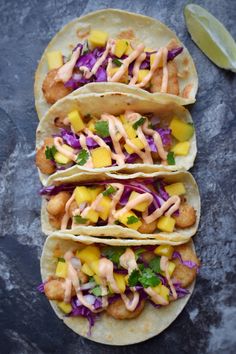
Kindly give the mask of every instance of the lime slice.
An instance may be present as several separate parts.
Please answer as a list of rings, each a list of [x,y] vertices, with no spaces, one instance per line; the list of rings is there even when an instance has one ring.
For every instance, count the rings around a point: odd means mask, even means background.
[[[191,35],[192,39],[206,55],[210,59],[218,66],[222,68],[231,70],[236,73],[236,44],[234,40],[230,34],[226,29],[221,22],[220,22],[212,15],[202,7],[194,4],[188,4],[184,9],[184,14],[186,23],[188,30]]]

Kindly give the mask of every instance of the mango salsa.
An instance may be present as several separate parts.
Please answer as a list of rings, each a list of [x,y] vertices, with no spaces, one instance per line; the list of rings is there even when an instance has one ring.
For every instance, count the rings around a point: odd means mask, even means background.
[[[160,217],[157,223],[157,228],[162,231],[165,232],[173,232],[175,224],[175,219],[169,216],[164,216]]]
[[[132,138],[134,139],[130,139],[133,144],[136,145],[141,151],[144,147],[144,145],[142,141],[138,138]],[[130,154],[134,153],[135,152],[132,147],[130,147],[127,143],[123,145],[125,146],[124,147],[126,151]]]
[[[128,40],[122,39],[117,39],[115,43],[114,55],[119,58],[121,58],[124,54],[126,51],[129,44],[127,41]]]
[[[149,72],[149,70],[144,69],[140,69],[142,70],[139,70],[138,75],[137,83],[141,83],[147,75]]]
[[[91,196],[91,201],[94,201],[98,195],[102,192],[104,188],[102,187],[96,187],[94,188],[88,188]]]
[[[88,38],[88,43],[90,48],[100,47],[104,47],[106,45],[108,38],[108,33],[98,30],[91,30],[90,34]]]
[[[85,218],[92,222],[92,223],[96,223],[98,220],[99,216],[98,212],[92,209],[89,209],[89,210],[86,214]]]
[[[99,259],[92,261],[89,266],[90,266],[90,267],[94,273],[98,275],[99,273]]]
[[[168,272],[171,277],[174,271],[176,266],[174,262],[169,262],[168,265]]]
[[[154,53],[150,55],[150,66],[152,67],[156,56],[157,54],[158,53]],[[163,66],[163,58],[162,56],[157,67],[160,68],[164,67]]]
[[[55,275],[62,278],[66,278],[67,276],[67,272],[68,266],[66,262],[61,262],[60,260],[57,264]]]
[[[95,281],[98,285],[102,285],[102,280],[97,274],[93,276],[93,277]]]
[[[172,151],[176,154],[174,155],[184,156],[188,155],[190,147],[190,145],[189,141],[183,141],[185,142],[180,142],[175,145],[171,150]]]
[[[71,159],[61,153],[57,151],[54,156],[54,159],[57,163],[62,164],[66,164],[72,161]],[[66,144],[63,144],[62,147],[63,148],[68,151],[71,152],[73,152],[73,148]]]
[[[161,245],[157,247],[156,247],[154,251],[154,253],[160,256],[165,256],[169,258],[171,258],[174,251],[174,247],[170,245]]]
[[[113,275],[117,285],[121,293],[124,293],[126,288],[126,286],[125,275],[114,273]]]
[[[126,50],[124,54],[129,56],[133,51],[133,49],[130,43],[130,40],[126,39],[123,40],[127,41],[128,45]]]
[[[123,83],[127,83],[128,81],[128,71],[126,71],[119,80],[119,82]],[[119,69],[119,67],[112,67],[111,69],[110,67],[109,73],[112,78]]]
[[[92,245],[88,245],[90,246],[87,246],[81,250],[77,250],[76,255],[81,261],[82,263],[86,263],[89,264],[94,261],[99,259],[100,257],[100,251],[98,247]]]
[[[120,222],[129,228],[136,230],[142,225],[142,223],[137,217],[135,213],[131,211],[127,212],[120,216],[118,219]],[[138,219],[136,222],[129,224],[128,223],[129,217],[133,217],[132,216]]]
[[[129,139],[133,139],[136,138],[137,133],[135,129],[133,128],[132,124],[126,123],[124,124],[124,128],[129,138]]]
[[[94,120],[90,120],[87,125],[88,129],[93,133],[95,133],[95,121]]]
[[[103,197],[99,203],[98,206],[101,211],[99,209],[99,215],[103,221],[107,220],[110,213],[111,206],[112,202],[110,198],[107,196],[103,196]]]
[[[141,202],[143,203],[139,203],[134,207],[132,209],[142,212],[144,212],[148,207],[150,203],[148,202]],[[136,199],[137,197],[141,195],[141,194],[134,191],[133,190],[129,198],[129,201]]]
[[[124,124],[128,123],[124,115],[121,114],[119,117],[120,121]]]
[[[152,288],[154,291],[166,300],[168,301],[170,291],[169,290],[167,287],[161,284],[157,285],[157,286]]]
[[[74,110],[69,113],[67,117],[71,124],[75,132],[76,133],[84,129],[85,125],[79,112],[77,111],[79,110]]]
[[[94,275],[94,271],[91,269],[87,263],[84,263],[81,269],[83,273],[84,273],[89,276],[93,276]]]
[[[47,54],[47,58],[48,66],[49,70],[57,69],[63,65],[63,57],[61,51],[53,51],[48,53]]]
[[[61,309],[60,310],[66,314],[68,314],[72,311],[72,307],[70,303],[61,302],[57,302],[57,306]]]
[[[165,190],[170,196],[179,195],[177,196],[185,194],[186,192],[184,185],[182,182],[178,182],[171,184],[164,187]]]
[[[82,203],[86,202],[91,202],[92,200],[92,196],[89,188],[88,188],[84,186],[77,186],[75,190],[75,199],[78,206]]]
[[[103,147],[99,147],[92,150],[91,151],[92,163],[93,161],[94,168],[98,168],[110,166],[112,165],[111,154],[111,153],[107,148]]]
[[[186,123],[177,118],[173,118],[170,124],[169,128],[171,129],[171,133],[175,138],[181,142],[184,142],[188,140],[193,136],[194,132],[194,127],[192,124]]]

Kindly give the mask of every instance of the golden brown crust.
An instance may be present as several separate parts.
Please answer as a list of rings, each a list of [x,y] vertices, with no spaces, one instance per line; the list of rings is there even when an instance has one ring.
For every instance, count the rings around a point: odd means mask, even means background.
[[[128,29],[128,30],[121,31],[118,35],[117,38],[122,39],[129,39],[131,40],[135,38],[135,37],[134,33],[132,29]]]
[[[179,90],[178,75],[177,66],[175,62],[170,60],[167,64],[168,72],[168,80],[167,93],[177,95],[179,95]],[[154,92],[160,92],[161,90],[162,80],[163,74],[163,70],[162,68],[158,68],[155,72],[153,77],[151,81],[151,87],[150,91],[153,93]]]
[[[44,288],[45,294],[49,300],[63,301],[64,300],[64,296],[65,290],[63,286],[64,282],[64,279],[52,279],[50,280],[44,284]]]
[[[155,229],[156,231],[157,225],[156,221],[154,221],[148,224],[142,219],[142,224],[138,229],[139,232],[142,233],[150,234],[154,233]]]
[[[186,85],[182,92],[181,96],[184,98],[188,98],[190,95],[191,91],[193,87],[193,84],[190,84]]]
[[[127,310],[124,303],[122,299],[118,299],[118,300],[111,304],[110,304],[106,310],[108,314],[116,319],[120,320],[136,318],[138,316],[139,316],[143,309],[145,304],[145,300],[142,300],[136,310],[131,312]]]
[[[66,204],[69,199],[71,195],[69,192],[62,191],[55,195],[51,197],[47,205],[47,209],[48,213],[54,216],[57,216],[64,213]]]
[[[61,228],[61,224],[63,216],[63,214],[57,215],[58,216],[51,215],[49,212],[48,214],[49,222],[52,227],[58,230]]]
[[[65,87],[63,82],[59,81],[55,81],[55,78],[57,74],[58,69],[55,69],[48,72],[43,82],[42,89],[45,98],[48,104],[53,104],[58,100],[68,95],[68,94],[72,92],[72,89],[70,88]]]
[[[41,172],[45,174],[49,174],[49,175],[55,172],[56,168],[54,164],[51,160],[47,159],[45,153],[47,145],[48,147],[52,147],[53,145],[53,138],[47,137],[49,138],[45,138],[44,143],[44,145],[36,151],[36,157],[35,161],[36,165],[40,170]]]
[[[173,216],[176,222],[176,226],[182,228],[187,228],[195,224],[196,220],[196,212],[192,206],[188,204],[184,203],[185,204],[180,204],[179,211],[179,215],[177,216]]]

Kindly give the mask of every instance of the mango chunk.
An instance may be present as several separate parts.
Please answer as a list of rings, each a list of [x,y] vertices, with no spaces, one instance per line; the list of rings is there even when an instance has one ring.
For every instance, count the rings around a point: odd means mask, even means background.
[[[190,147],[190,145],[189,141],[183,141],[185,142],[180,142],[175,145],[171,150],[172,151],[176,154],[174,155],[184,156],[188,155]]]
[[[96,198],[104,189],[103,187],[96,187],[94,188],[88,188],[89,192],[91,196],[91,201],[94,201]]]
[[[157,54],[158,53],[154,53],[150,55],[150,64],[151,68],[152,68],[155,58]],[[157,67],[160,68],[164,67],[163,66],[163,58],[162,56]]]
[[[95,281],[98,285],[102,285],[103,283],[101,277],[96,274],[96,275],[93,276],[93,277]]]
[[[91,194],[90,189],[84,186],[77,186],[75,190],[75,199],[78,206],[82,203],[87,202],[85,203],[89,202],[88,203],[92,201],[92,197]]]
[[[100,260],[98,259],[93,261],[92,261],[89,266],[90,266],[90,267],[95,274],[99,275],[99,262]]]
[[[76,133],[84,129],[85,125],[79,112],[77,111],[79,110],[73,110],[75,111],[71,111],[67,116],[67,117],[71,124],[75,132]]]
[[[91,151],[92,163],[93,161],[94,168],[98,168],[110,166],[112,165],[111,153],[107,148],[103,147],[99,147],[92,150]]]
[[[88,265],[92,262],[99,259],[100,257],[100,251],[98,247],[92,245],[88,245],[90,246],[87,246],[81,250],[77,250],[76,255],[81,261],[83,263],[87,263]]]
[[[140,69],[142,70],[139,70],[138,75],[137,83],[141,83],[147,75],[149,72],[149,70],[144,69]]]
[[[127,122],[127,121],[124,115],[122,113],[119,117],[120,121],[124,124],[128,123]]]
[[[112,201],[108,196],[103,196],[103,197],[99,203],[98,205],[99,211],[99,216],[100,216],[103,221],[104,219],[104,221],[108,219],[110,212]]]
[[[127,83],[128,81],[128,71],[126,71],[121,77],[119,80],[119,82],[123,83]],[[113,76],[113,75],[121,68],[117,67],[112,67],[111,69],[110,67],[109,73],[112,78]]]
[[[66,262],[61,262],[60,260],[57,264],[55,275],[62,278],[66,278],[67,276],[67,272],[68,266]]]
[[[133,209],[138,211],[143,212],[147,209],[150,203],[148,202],[141,202],[143,203],[139,203],[132,208]],[[133,190],[129,198],[129,201],[136,199],[137,197],[141,195],[141,194],[134,191]]]
[[[104,47],[106,45],[108,38],[108,33],[98,30],[91,30],[90,34],[88,38],[88,43],[90,48],[100,47]]]
[[[130,43],[130,40],[126,39],[124,40],[127,41],[128,45],[126,50],[124,54],[129,56],[133,51],[133,49]]]
[[[126,286],[125,275],[114,273],[113,275],[116,282],[118,289],[119,287],[120,293],[124,293],[126,289]]]
[[[160,256],[165,256],[169,258],[171,258],[174,251],[174,247],[170,245],[161,245],[157,247],[156,247],[154,251],[154,253]]]
[[[49,70],[57,69],[63,65],[63,57],[61,51],[53,51],[48,53],[47,54],[47,58],[48,66]]]
[[[94,120],[90,120],[87,125],[88,129],[93,133],[95,133],[95,129],[96,131],[95,126],[95,121]]]
[[[171,129],[171,133],[175,138],[181,142],[184,142],[188,140],[193,136],[194,132],[194,127],[192,124],[186,123],[177,118],[173,118],[170,124],[169,128]]]
[[[149,47],[145,47],[144,52],[151,53],[155,51],[155,49]]]
[[[131,124],[127,123],[125,123],[124,126],[124,128],[127,134],[129,139],[133,139],[136,138],[137,133],[136,131]]]
[[[61,309],[60,310],[66,314],[68,314],[72,311],[72,307],[70,303],[66,303],[62,301],[63,302],[57,302],[57,306]]]
[[[182,182],[178,182],[171,184],[164,187],[165,190],[170,196],[179,195],[177,196],[185,194],[186,192],[184,185]]]
[[[126,51],[129,44],[127,40],[123,39],[117,39],[115,43],[114,55],[119,58],[121,58],[124,54]]]
[[[54,156],[54,160],[58,163],[61,164],[67,164],[72,161],[71,159],[61,153],[57,151]],[[71,152],[75,151],[73,149],[73,148],[66,144],[63,144],[62,147],[63,148],[68,151]]]
[[[85,218],[86,216],[86,220],[87,219],[93,223],[96,223],[98,220],[99,216],[98,212],[92,209],[89,209],[88,213],[87,211]]]
[[[83,273],[84,273],[89,276],[93,276],[94,275],[94,271],[91,269],[87,263],[84,263],[81,269]]]
[[[164,216],[160,217],[157,223],[157,228],[162,231],[167,232],[173,232],[175,224],[175,219],[169,216]]]
[[[174,271],[176,266],[174,262],[169,262],[168,265],[168,272],[170,276],[171,277]]]
[[[157,286],[152,288],[154,291],[166,300],[168,301],[170,292],[168,288],[165,286],[161,284],[157,285]]]
[[[137,147],[141,150],[145,147],[143,142],[138,138],[134,138],[129,140]],[[134,153],[135,152],[133,148],[126,143],[124,146],[125,150],[130,154]]]
[[[118,219],[120,222],[129,228],[136,230],[142,225],[142,223],[139,219],[134,212],[130,211],[128,212],[127,212],[121,215]],[[128,224],[128,221],[130,217],[134,217],[138,219],[136,222]]]

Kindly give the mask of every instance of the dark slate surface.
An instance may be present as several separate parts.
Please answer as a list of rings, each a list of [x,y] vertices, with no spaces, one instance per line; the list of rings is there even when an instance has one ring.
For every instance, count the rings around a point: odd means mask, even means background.
[[[25,0],[13,1],[1,0],[0,5],[1,46],[0,65],[1,79],[0,124],[0,213],[1,217],[0,238],[0,352],[13,354],[46,353],[80,354],[131,353],[158,353],[163,354],[194,353],[232,353],[236,351],[235,332],[236,315],[234,290],[235,272],[235,213],[236,209],[235,190],[235,140],[236,82],[234,74],[220,69],[213,65],[191,41],[184,24],[182,9],[186,2],[182,0],[141,1],[78,1],[74,0],[48,1]],[[40,231],[40,200],[37,194],[39,183],[34,163],[34,144],[37,116],[34,107],[33,86],[34,72],[41,55],[49,40],[62,26],[75,17],[94,10],[114,6],[124,9],[156,17],[173,29],[189,49],[195,61],[199,75],[199,91],[196,104],[190,109],[196,125],[198,141],[198,155],[195,166],[192,171],[199,184],[202,198],[202,217],[199,231],[195,239],[197,252],[202,260],[202,266],[193,296],[181,315],[164,333],[144,343],[127,347],[111,347],[97,344],[77,336],[61,323],[55,316],[46,300],[36,292],[35,288],[40,281],[39,259],[44,237]],[[196,2],[207,8],[225,24],[236,38],[236,9],[234,0],[228,1],[213,0]]]

